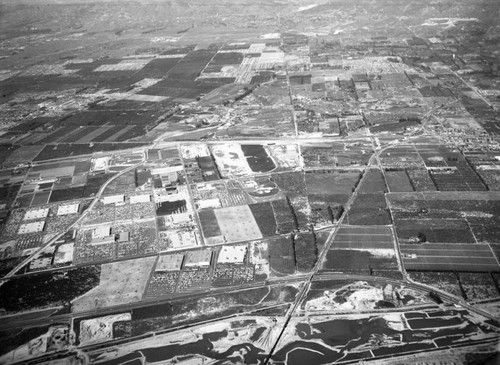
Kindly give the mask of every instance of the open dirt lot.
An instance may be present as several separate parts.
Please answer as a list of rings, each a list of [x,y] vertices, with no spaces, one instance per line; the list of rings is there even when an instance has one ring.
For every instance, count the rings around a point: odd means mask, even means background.
[[[110,263],[102,265],[100,283],[98,287],[77,299],[73,303],[73,312],[87,311],[112,306],[140,301],[148,281],[150,273],[153,267],[156,257],[148,257],[137,259]]]
[[[221,231],[229,242],[233,242],[258,239],[263,237],[250,209],[247,205],[244,206],[228,207],[215,210],[215,214]]]

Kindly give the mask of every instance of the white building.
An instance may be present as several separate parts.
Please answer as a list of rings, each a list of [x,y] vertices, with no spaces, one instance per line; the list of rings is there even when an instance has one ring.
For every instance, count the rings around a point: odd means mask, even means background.
[[[45,221],[38,221],[34,222],[26,223],[20,225],[18,232],[18,234],[26,234],[33,233],[42,232],[45,226]]]
[[[237,246],[223,246],[219,254],[217,261],[219,263],[227,263],[240,264],[244,263],[247,252],[248,247],[245,245],[239,245]]]
[[[49,208],[43,208],[41,209],[33,209],[26,212],[23,218],[23,221],[33,220],[46,218],[48,216]]]
[[[125,200],[125,196],[122,194],[120,195],[118,195],[106,196],[101,199],[102,203],[106,205],[111,204],[115,204],[117,205],[124,204]]]
[[[93,229],[92,238],[97,238],[106,237],[111,235],[111,227],[109,226],[100,226]]]
[[[164,233],[170,242],[172,248],[177,249],[194,247],[198,245],[196,234],[192,231],[171,230]]]
[[[186,257],[184,265],[186,267],[205,267],[210,266],[212,257],[212,251],[208,250],[197,250],[195,251],[189,251],[186,255]]]
[[[192,217],[191,213],[187,212],[189,213],[185,213],[173,214],[168,216],[167,219],[170,219],[172,223],[176,225],[188,223],[192,221]]]
[[[143,203],[147,203],[151,201],[151,195],[149,194],[145,195],[138,195],[130,196],[130,204]]]
[[[60,215],[64,215],[77,214],[79,210],[79,203],[74,203],[76,204],[66,205],[62,205],[58,207],[57,215],[60,216]]]
[[[200,200],[197,202],[198,208],[198,209],[211,208],[218,208],[222,206],[222,205],[219,198],[214,198],[210,199]]]
[[[184,258],[184,254],[172,254],[170,255],[162,255],[160,256],[156,265],[155,271],[177,271],[181,269]]]
[[[171,173],[176,173],[183,170],[183,166],[181,165],[177,166],[172,166],[162,167],[151,169],[151,175],[167,175]]]

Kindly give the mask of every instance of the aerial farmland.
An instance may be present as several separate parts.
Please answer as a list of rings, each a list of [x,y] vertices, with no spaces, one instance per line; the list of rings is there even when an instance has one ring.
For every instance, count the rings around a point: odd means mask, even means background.
[[[424,0],[418,3],[379,0],[368,2],[310,1],[134,1],[4,0],[0,9],[0,364],[80,365],[199,364],[485,364],[498,362],[500,334],[500,144],[499,6],[494,0],[474,1]]]

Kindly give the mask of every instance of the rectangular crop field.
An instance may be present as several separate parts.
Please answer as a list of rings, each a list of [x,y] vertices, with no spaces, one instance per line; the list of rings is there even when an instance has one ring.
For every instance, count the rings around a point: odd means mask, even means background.
[[[271,205],[273,209],[277,224],[278,233],[282,234],[291,232],[296,229],[297,229],[296,224],[289,205],[287,201],[283,199],[279,200],[273,201],[272,200]]]
[[[477,243],[467,223],[464,219],[442,219],[434,218],[432,219],[419,219],[401,220],[395,219],[395,224],[398,238],[401,243],[407,243],[411,240],[418,240],[419,236],[423,238],[424,242],[441,243]]]
[[[414,187],[415,191],[437,191],[436,187],[430,176],[428,171],[425,169],[408,169],[407,172],[408,176],[411,181],[412,186]]]
[[[425,244],[404,244],[400,245],[404,265],[407,270],[413,270],[420,271],[424,270],[486,272],[491,271],[496,272],[500,271],[500,268],[489,246],[490,245],[472,244]],[[413,255],[417,256],[414,258],[410,257]]]
[[[206,209],[204,210],[200,210],[198,213],[203,234],[204,238],[209,238],[214,237],[221,236],[221,232],[214,211]]]
[[[360,273],[368,275],[371,273],[371,270],[398,270],[398,266],[394,251],[386,250],[368,250],[330,249],[327,254],[323,269],[328,271],[351,272]]]
[[[249,205],[251,211],[255,219],[263,237],[266,237],[275,235],[277,231],[277,227],[276,222],[274,215],[273,209],[270,202],[266,202],[262,203],[258,203]]]
[[[272,273],[273,273],[279,276],[284,275],[293,274],[295,271],[295,255],[291,239],[287,236],[288,237],[278,237],[269,241],[268,246],[269,257],[269,261]]]
[[[361,178],[361,174],[357,171],[342,171],[337,170],[335,171],[330,171],[326,173],[309,172],[305,174],[305,180],[308,194],[318,194],[322,195],[329,194],[346,194],[351,195],[360,178]]]
[[[313,269],[318,257],[318,249],[315,235],[310,233],[302,233],[294,237],[294,247],[296,260],[297,270],[305,272]]]
[[[344,226],[339,229],[331,248],[338,249],[394,249],[393,237],[390,228],[377,226],[373,227],[368,226],[362,227],[356,227]]]
[[[385,176],[390,193],[391,192],[410,192],[414,191],[409,178],[405,170],[399,170],[397,171],[385,171]]]
[[[379,169],[369,168],[365,174],[365,177],[359,189],[359,194],[372,194],[383,193],[387,192],[387,187],[386,187],[384,178],[381,171]]]
[[[42,150],[43,146],[38,146],[22,146],[17,149],[6,159],[5,164],[14,166],[21,163],[25,163],[33,160],[40,151]]]
[[[387,208],[384,194],[359,194],[353,202],[347,216],[347,223],[353,225],[386,225],[391,224],[391,217]]]

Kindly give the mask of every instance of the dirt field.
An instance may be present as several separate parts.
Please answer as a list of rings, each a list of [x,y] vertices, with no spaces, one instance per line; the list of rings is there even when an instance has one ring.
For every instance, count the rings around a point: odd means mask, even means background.
[[[256,239],[263,237],[250,209],[247,205],[243,206],[229,207],[214,210],[221,232],[226,238],[228,242],[235,242]]]
[[[137,259],[110,263],[102,265],[100,281],[99,286],[73,301],[73,312],[78,312],[141,301],[149,276],[154,264],[156,257],[148,257]]]

